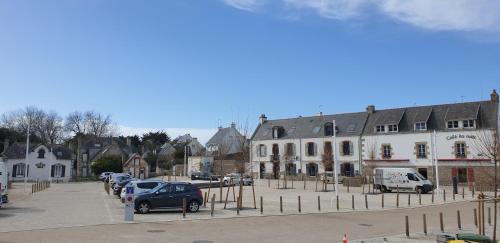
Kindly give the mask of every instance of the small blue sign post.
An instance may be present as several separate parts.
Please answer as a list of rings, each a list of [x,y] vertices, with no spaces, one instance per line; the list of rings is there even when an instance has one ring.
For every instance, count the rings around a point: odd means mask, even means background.
[[[125,221],[130,222],[134,220],[134,207],[135,205],[134,200],[135,202],[134,193],[134,187],[132,186],[127,186],[125,189],[126,193],[125,194]]]

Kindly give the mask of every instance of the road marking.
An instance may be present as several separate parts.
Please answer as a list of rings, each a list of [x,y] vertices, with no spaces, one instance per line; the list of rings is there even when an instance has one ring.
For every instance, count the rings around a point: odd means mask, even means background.
[[[109,205],[108,200],[109,202],[109,198],[105,198],[103,199],[106,210],[108,214],[109,218],[112,223],[115,223],[116,222],[112,215]]]

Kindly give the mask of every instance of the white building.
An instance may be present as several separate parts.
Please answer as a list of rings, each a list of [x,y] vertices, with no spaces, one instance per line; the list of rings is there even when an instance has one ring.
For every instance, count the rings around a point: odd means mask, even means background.
[[[487,156],[483,148],[485,140],[493,141],[493,137],[498,128],[499,120],[498,114],[499,105],[497,92],[493,91],[490,100],[485,101],[377,110],[372,106],[368,106],[366,112],[331,115],[322,115],[275,120],[268,120],[263,114],[260,119],[260,123],[252,137],[251,146],[251,170],[262,177],[269,175],[276,177],[278,172],[301,173],[312,176],[332,169],[328,165],[328,158],[334,157],[339,164],[338,171],[341,176],[350,176],[365,173],[370,174],[373,167],[409,167],[417,169],[422,174],[432,180],[436,180],[436,167],[439,172],[439,178],[443,185],[450,183],[453,177],[457,177],[460,183],[488,183],[492,177],[492,158]],[[337,139],[336,137],[337,156],[332,155],[330,147],[332,142],[332,120],[336,121]]]
[[[333,150],[333,120],[336,124],[336,148],[338,152],[337,159],[340,165],[339,174],[346,176],[353,176],[359,174],[361,165],[360,139],[368,114],[364,112],[332,115],[321,114],[311,117],[303,117],[275,120],[267,120],[264,114],[260,118],[260,123],[252,137],[251,144],[251,171],[258,172],[261,179],[270,174],[273,178],[278,178],[278,173],[297,174],[304,174],[310,176],[315,176],[326,171],[332,171]]]
[[[16,143],[6,149],[4,156],[9,175],[9,181],[24,181],[26,172],[28,181],[59,181],[68,182],[71,178],[71,170],[73,162],[73,156],[70,150],[62,145],[44,145],[42,144],[30,146],[28,157],[28,163],[26,169],[26,160],[25,156],[26,152],[26,145]]]

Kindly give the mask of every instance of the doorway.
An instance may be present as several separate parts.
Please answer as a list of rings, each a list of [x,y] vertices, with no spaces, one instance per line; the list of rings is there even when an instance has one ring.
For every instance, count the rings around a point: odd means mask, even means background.
[[[260,163],[260,171],[259,169],[260,173],[260,177],[261,179],[265,179],[265,163]]]
[[[273,162],[273,179],[279,179],[280,165],[280,163],[278,162]]]

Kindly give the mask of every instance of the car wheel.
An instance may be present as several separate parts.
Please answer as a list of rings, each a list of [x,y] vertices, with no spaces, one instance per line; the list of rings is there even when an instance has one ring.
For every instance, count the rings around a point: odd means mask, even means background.
[[[190,201],[188,207],[188,211],[191,212],[197,212],[199,210],[200,204],[198,201],[194,200],[192,201]]]
[[[224,185],[227,186],[228,186],[228,181],[226,180],[224,180]]]
[[[387,186],[381,186],[381,191],[384,193],[388,192],[387,188],[385,187]]]
[[[139,204],[138,209],[137,211],[142,214],[145,214],[149,212],[151,207],[149,203],[145,201],[144,201]]]

